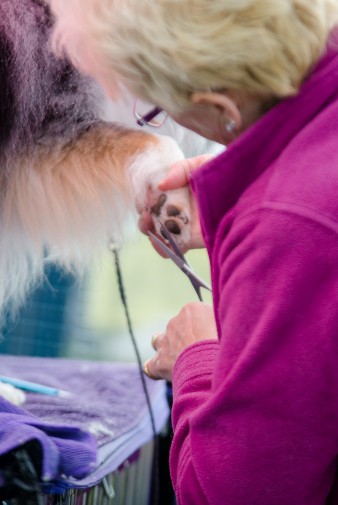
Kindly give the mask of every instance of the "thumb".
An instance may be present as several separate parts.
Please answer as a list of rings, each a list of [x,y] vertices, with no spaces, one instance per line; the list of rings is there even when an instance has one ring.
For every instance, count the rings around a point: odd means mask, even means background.
[[[168,173],[164,179],[158,184],[158,188],[162,191],[166,191],[174,189],[182,188],[188,184],[191,177],[192,172],[200,167],[204,163],[215,156],[208,154],[204,154],[199,156],[178,161],[172,164],[170,169]]]

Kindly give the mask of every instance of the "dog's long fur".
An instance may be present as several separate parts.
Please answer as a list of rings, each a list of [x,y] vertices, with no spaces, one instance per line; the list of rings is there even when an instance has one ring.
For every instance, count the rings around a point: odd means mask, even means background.
[[[172,139],[121,126],[102,120],[97,108],[97,87],[92,81],[75,70],[68,61],[54,56],[49,43],[53,23],[47,3],[41,0],[1,0],[0,11],[0,215],[0,315],[6,305],[14,301],[16,305],[23,299],[27,289],[43,275],[44,262],[54,261],[67,268],[81,271],[96,253],[105,249],[108,238],[118,232],[130,202],[130,184],[126,174],[132,166],[162,170],[184,155]]]

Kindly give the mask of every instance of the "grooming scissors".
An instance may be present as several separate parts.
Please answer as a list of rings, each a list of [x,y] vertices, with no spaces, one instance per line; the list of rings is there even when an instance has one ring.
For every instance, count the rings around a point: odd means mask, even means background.
[[[161,223],[160,234],[168,241],[172,248],[169,247],[153,233],[149,231],[148,234],[166,255],[186,274],[190,281],[200,301],[204,301],[203,300],[201,292],[201,287],[211,291],[211,287],[196,274],[194,272],[185,257],[181,251],[172,235],[166,227]]]

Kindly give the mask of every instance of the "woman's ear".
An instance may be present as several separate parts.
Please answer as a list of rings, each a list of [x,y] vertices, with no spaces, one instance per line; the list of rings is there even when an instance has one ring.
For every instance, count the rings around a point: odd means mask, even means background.
[[[191,96],[191,102],[194,104],[205,104],[214,107],[215,111],[217,114],[220,127],[224,128],[224,131],[231,133],[235,131],[239,131],[242,125],[242,119],[240,111],[235,101],[225,94],[218,92],[193,92]]]

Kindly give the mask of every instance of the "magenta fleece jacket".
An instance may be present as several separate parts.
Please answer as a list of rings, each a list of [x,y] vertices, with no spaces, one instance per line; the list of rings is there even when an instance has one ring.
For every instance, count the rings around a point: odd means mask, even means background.
[[[197,171],[192,183],[199,205],[203,230],[211,262],[214,305],[220,341],[205,340],[189,346],[179,357],[173,371],[174,400],[172,414],[174,434],[170,458],[171,474],[179,505],[321,505],[338,502],[334,492],[338,447],[338,50],[331,46],[297,96],[279,103],[230,146],[228,150]]]

